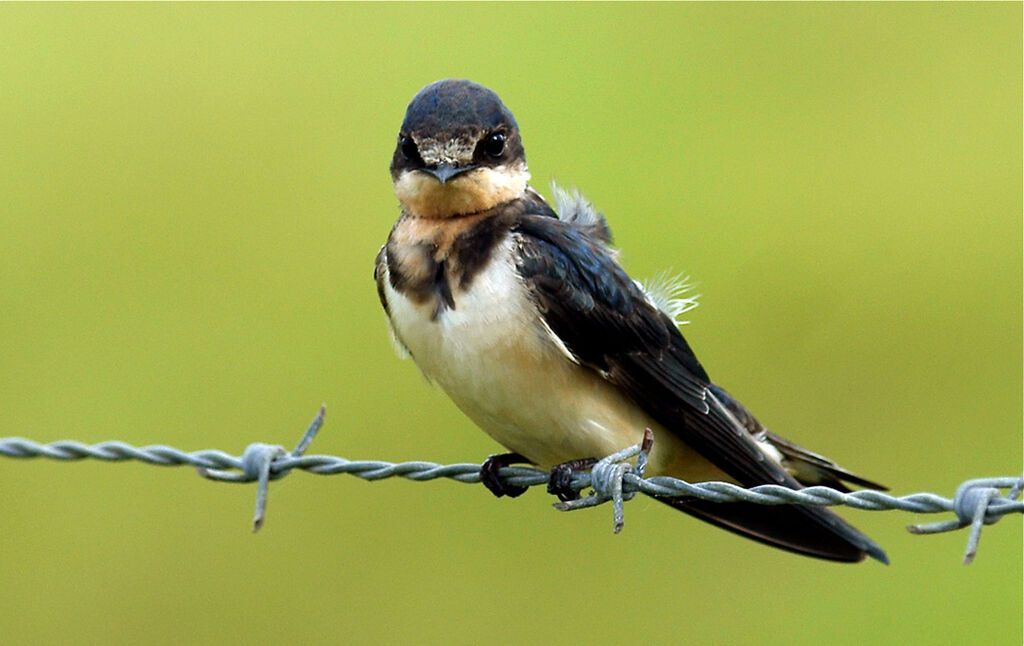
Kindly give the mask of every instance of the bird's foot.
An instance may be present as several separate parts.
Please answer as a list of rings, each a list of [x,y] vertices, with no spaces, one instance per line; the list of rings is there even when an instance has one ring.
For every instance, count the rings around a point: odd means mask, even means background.
[[[517,497],[527,491],[527,487],[507,484],[498,473],[501,468],[517,463],[530,463],[528,459],[517,453],[506,453],[489,456],[481,466],[480,477],[486,488],[497,497],[507,496],[511,498]]]
[[[565,502],[578,499],[580,495],[578,491],[571,488],[571,482],[574,472],[592,468],[597,462],[597,458],[586,458],[571,461],[556,465],[551,470],[547,489],[548,493],[557,496],[561,502]]]

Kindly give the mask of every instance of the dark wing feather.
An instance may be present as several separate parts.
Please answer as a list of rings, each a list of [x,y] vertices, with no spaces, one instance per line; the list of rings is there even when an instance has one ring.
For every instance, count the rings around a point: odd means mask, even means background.
[[[772,432],[760,423],[747,408],[719,386],[712,384],[710,390],[729,410],[756,440],[768,442],[782,454],[784,467],[804,486],[823,485],[845,492],[851,491],[844,483],[885,491],[887,487],[846,470],[827,458],[802,447],[791,441]]]
[[[826,457],[808,450],[764,428],[764,436],[768,442],[782,453],[783,459],[787,466],[791,465],[797,479],[804,485],[822,485],[831,487],[841,491],[850,491],[845,483],[887,492],[888,487],[847,470]]]
[[[550,329],[581,364],[591,367],[620,388],[659,423],[744,486],[776,484],[798,489],[801,485],[759,449],[744,424],[714,393],[709,377],[671,319],[654,307],[602,244],[571,223],[527,215],[521,217],[514,228],[520,249],[518,270]],[[861,560],[866,553],[887,563],[884,553],[866,537],[827,509],[796,506],[769,509],[741,503],[723,504],[680,498],[664,501],[684,511],[732,531],[781,548],[813,556],[846,561]]]
[[[548,326],[580,362],[593,368],[621,388],[659,422],[746,487],[766,483],[797,485],[780,467],[768,461],[750,437],[723,406],[718,404],[709,389],[710,379],[670,317],[656,309],[602,245],[574,227],[553,219],[524,216],[517,227],[522,253],[518,269],[536,301]]]

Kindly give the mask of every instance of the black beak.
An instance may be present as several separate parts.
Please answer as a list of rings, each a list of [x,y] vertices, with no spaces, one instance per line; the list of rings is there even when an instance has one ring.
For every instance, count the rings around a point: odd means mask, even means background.
[[[474,164],[470,164],[462,166],[455,166],[451,164],[446,163],[438,165],[435,169],[427,167],[420,169],[436,178],[442,185],[451,179],[461,174],[471,170],[478,166]]]

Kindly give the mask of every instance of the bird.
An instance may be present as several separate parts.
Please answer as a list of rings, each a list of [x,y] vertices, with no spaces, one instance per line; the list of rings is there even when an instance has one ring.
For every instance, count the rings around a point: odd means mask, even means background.
[[[526,490],[498,478],[500,468],[520,462],[551,470],[550,491],[566,501],[577,494],[565,488],[573,471],[590,467],[597,459],[639,442],[649,428],[655,436],[645,473],[696,481],[720,480],[746,487],[769,484],[795,489],[821,484],[849,492],[846,484],[885,489],[769,431],[738,401],[712,381],[681,332],[673,314],[680,303],[632,279],[620,265],[605,216],[578,193],[555,189],[555,209],[532,187],[519,126],[496,92],[466,79],[443,79],[424,86],[407,106],[390,164],[393,189],[402,211],[375,260],[374,278],[396,350],[414,361],[427,380],[440,387],[466,416],[509,452],[490,456],[482,465],[481,478],[494,495],[515,497]],[[690,515],[761,543],[802,555],[840,562],[859,562],[868,556],[887,564],[887,555],[876,543],[827,508],[796,505],[763,506],[745,502],[717,503],[686,496],[657,499]]]

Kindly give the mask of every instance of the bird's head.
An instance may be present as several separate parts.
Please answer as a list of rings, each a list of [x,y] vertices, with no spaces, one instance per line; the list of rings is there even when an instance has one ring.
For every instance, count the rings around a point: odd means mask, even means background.
[[[429,84],[415,95],[408,107],[399,134],[391,166],[395,193],[407,213],[417,217],[442,218],[481,212],[519,197],[525,189],[529,176],[519,130],[514,117],[494,92],[469,80],[447,79]]]

